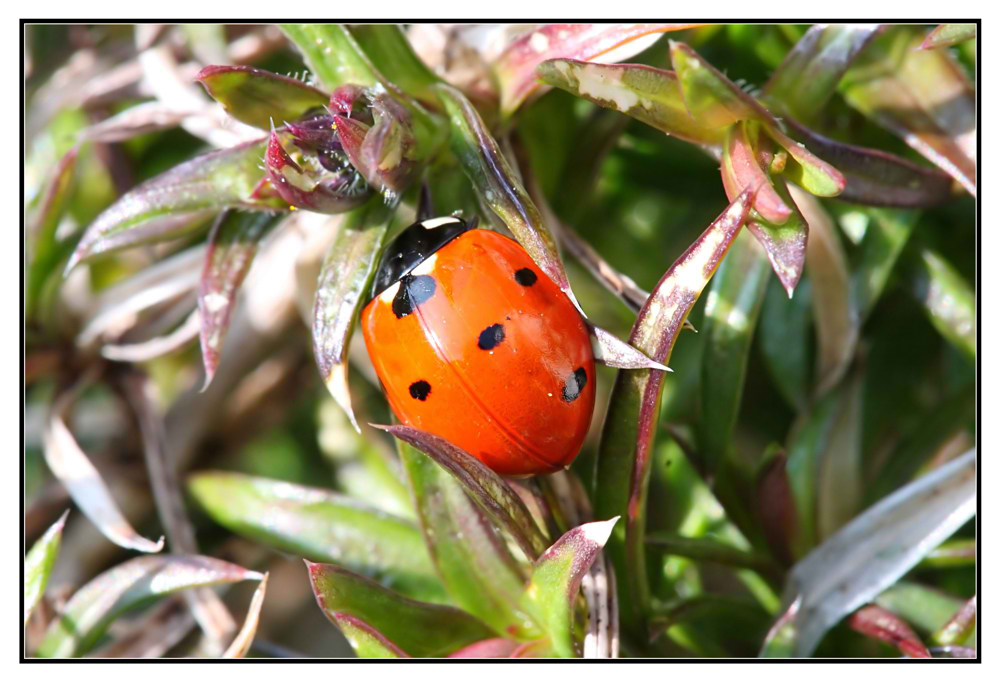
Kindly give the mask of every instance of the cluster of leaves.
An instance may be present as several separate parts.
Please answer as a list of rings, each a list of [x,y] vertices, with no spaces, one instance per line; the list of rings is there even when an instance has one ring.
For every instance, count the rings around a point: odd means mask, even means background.
[[[36,173],[25,232],[28,396],[44,410],[39,448],[59,490],[116,546],[146,554],[100,572],[58,609],[35,610],[42,627],[34,656],[147,656],[166,653],[197,624],[204,635],[195,653],[244,657],[259,627],[268,575],[203,555],[176,471],[190,469],[212,435],[239,453],[265,413],[295,419],[277,393],[302,394],[302,317],[326,394],[307,392],[309,412],[334,402],[356,431],[288,450],[263,446],[265,463],[198,467],[185,488],[208,518],[214,544],[221,530],[300,558],[320,609],[361,657],[798,656],[940,655],[975,656],[975,470],[974,374],[977,338],[973,273],[976,124],[968,26],[710,26],[629,24],[465,27],[294,25],[236,36],[220,27],[135,30],[134,65],[145,81],[62,94],[51,86],[81,66],[46,64],[44,45],[31,49],[28,111],[41,135],[25,170]],[[600,434],[567,472],[507,481],[442,438],[400,425],[368,427],[389,420],[370,378],[363,352],[349,357],[355,321],[383,246],[427,204],[480,217],[486,228],[510,232],[588,319],[598,357],[618,375],[601,374]],[[173,555],[133,528],[70,418],[109,390],[137,428],[159,522]],[[25,558],[25,624],[43,597],[67,519],[63,514]],[[241,632],[211,585],[261,579]],[[125,636],[105,633],[126,611],[181,590]],[[336,490],[309,485],[309,447],[333,458]],[[114,178],[123,156],[153,149],[139,185]],[[195,155],[170,137],[178,128],[220,149]],[[308,68],[309,81],[276,74],[298,59]],[[92,126],[64,122],[80,111],[104,113]],[[723,73],[723,65],[764,86],[750,90]]]

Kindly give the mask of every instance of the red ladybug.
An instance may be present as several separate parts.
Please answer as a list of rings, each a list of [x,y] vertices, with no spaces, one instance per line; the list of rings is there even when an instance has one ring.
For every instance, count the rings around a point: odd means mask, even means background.
[[[444,437],[502,475],[528,475],[554,472],[569,465],[579,452],[591,422],[595,401],[594,359],[587,328],[576,308],[517,242],[498,233],[477,228],[454,216],[421,221],[404,230],[387,248],[375,276],[371,299],[360,315],[365,343],[392,410],[403,423]]]

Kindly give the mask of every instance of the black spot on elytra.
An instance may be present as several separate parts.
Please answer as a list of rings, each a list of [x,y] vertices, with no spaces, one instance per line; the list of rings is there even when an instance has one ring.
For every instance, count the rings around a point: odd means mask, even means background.
[[[414,398],[421,401],[425,401],[431,390],[431,385],[427,382],[423,380],[419,380],[409,385],[409,394]]]
[[[392,303],[392,310],[398,319],[412,313],[416,307],[430,299],[436,291],[436,282],[430,275],[404,275],[400,280],[400,285]]]
[[[505,339],[504,327],[498,323],[490,326],[483,330],[479,336],[478,343],[479,348],[483,350],[491,350]]]
[[[567,378],[562,391],[562,399],[568,402],[571,402],[578,398],[580,394],[586,385],[588,377],[585,371],[582,367],[577,369]]]
[[[515,272],[514,278],[521,286],[530,287],[537,281],[537,275],[531,268],[521,268]]]

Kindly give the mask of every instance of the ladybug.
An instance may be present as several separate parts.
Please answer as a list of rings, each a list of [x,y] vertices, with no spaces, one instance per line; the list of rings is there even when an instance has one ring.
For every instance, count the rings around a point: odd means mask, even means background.
[[[447,439],[502,475],[517,476],[551,473],[568,466],[580,450],[592,418],[595,402],[595,362],[587,327],[573,304],[515,240],[451,216],[420,221],[409,227],[387,246],[376,272],[369,301],[362,311],[360,321],[367,350],[392,410],[401,422]]]

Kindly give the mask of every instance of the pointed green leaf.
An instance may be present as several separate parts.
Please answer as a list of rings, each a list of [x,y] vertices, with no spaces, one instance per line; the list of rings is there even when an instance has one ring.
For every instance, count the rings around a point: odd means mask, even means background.
[[[368,295],[380,251],[397,203],[386,204],[382,197],[376,195],[365,204],[347,215],[327,253],[320,271],[313,309],[313,342],[314,354],[321,377],[334,398],[350,419],[355,428],[359,431],[352,409],[348,381],[348,356],[350,341],[358,315]]]
[[[651,607],[644,549],[646,497],[655,436],[657,429],[664,374],[657,370],[620,370],[613,388],[599,450],[595,513],[600,519],[624,515],[626,523],[615,532],[608,549],[618,577],[626,577],[619,582],[622,626],[645,639],[645,622]],[[721,262],[747,217],[753,197],[750,189],[743,192],[668,269],[638,315],[628,342],[657,362],[667,362],[683,324],[703,289]]]
[[[459,90],[447,85],[439,85],[438,90],[451,120],[451,143],[453,151],[474,186],[490,208],[500,217],[546,275],[576,304],[554,239],[537,208],[503,157],[481,118],[466,97]]]
[[[777,225],[767,220],[755,211],[751,211],[747,224],[748,230],[754,235],[764,248],[774,271],[789,297],[792,297],[804,270],[807,248],[809,226],[793,200],[784,178],[778,176],[773,179],[775,191],[785,204],[793,210],[785,224]]]
[[[977,37],[977,24],[941,24],[931,31],[923,41],[920,46],[921,49],[936,49],[951,46]]]
[[[701,363],[701,417],[698,444],[708,472],[713,474],[728,455],[731,436],[739,414],[750,348],[770,274],[770,265],[763,249],[750,233],[742,232],[734,241],[732,248],[713,279],[707,297],[703,327],[700,333],[706,341]]]
[[[566,59],[554,59],[539,64],[538,77],[543,82],[594,102],[603,107],[624,113],[665,133],[695,144],[721,148],[723,130],[702,125],[687,112],[675,72],[657,69],[643,65],[621,64],[608,65],[589,63]]]
[[[909,581],[902,581],[881,593],[875,600],[876,604],[898,615],[920,631],[930,634],[934,634],[968,603],[961,599],[927,586]],[[973,636],[972,643],[976,643]]]
[[[24,624],[26,625],[34,608],[42,598],[50,575],[56,559],[58,555],[62,531],[70,510],[66,510],[60,517],[35,543],[25,557],[24,562]]]
[[[328,615],[341,631],[359,659],[386,659],[409,658],[408,654],[372,627],[361,620],[348,615],[338,614]]]
[[[812,308],[811,303],[811,283],[805,276],[798,285],[790,300],[778,279],[773,280],[767,289],[760,321],[760,346],[765,366],[774,384],[789,406],[797,412],[804,411],[808,400],[810,377],[813,366],[810,353]]]
[[[91,649],[110,624],[119,616],[130,610],[163,596],[187,589],[263,578],[261,574],[218,559],[197,555],[158,555],[139,557],[125,562],[104,572],[77,591],[62,610],[61,617],[50,626],[35,656],[60,658],[81,656]]]
[[[334,565],[307,562],[310,583],[320,608],[334,623],[346,616],[362,621],[412,657],[441,657],[472,643],[494,635],[486,626],[468,614],[455,608],[414,601],[387,589],[369,579]]]
[[[215,521],[237,533],[270,546],[317,561],[336,562],[376,578],[410,597],[440,601],[443,595],[418,530],[411,523],[379,511],[351,498],[332,492],[269,479],[225,472],[204,472],[193,475],[187,487],[195,499]]]
[[[977,122],[975,93],[961,67],[947,50],[919,50],[923,37],[922,29],[916,26],[897,26],[888,29],[871,43],[847,73],[840,85],[841,92],[848,104],[898,136],[923,156],[960,182],[971,195],[977,195]]]
[[[80,262],[91,257],[153,241],[171,239],[192,230],[191,221],[177,220],[179,214],[187,215],[225,208],[239,208],[263,210],[286,206],[279,199],[258,200],[251,197],[264,174],[260,164],[265,150],[263,140],[243,144],[194,158],[142,184],[122,197],[93,221],[81,239],[66,268],[66,273]]]
[[[264,130],[269,130],[272,125],[296,121],[312,110],[321,109],[330,102],[328,96],[318,89],[298,80],[248,66],[206,66],[196,77],[211,97],[220,102],[229,114],[240,121]]]
[[[687,45],[670,40],[671,59],[687,109],[692,118],[700,124],[712,128],[722,128],[741,121],[756,120],[778,127],[778,123],[772,114]]]
[[[419,429],[403,425],[382,426],[374,425],[422,451],[454,476],[469,496],[479,504],[501,528],[511,536],[529,559],[534,560],[545,550],[548,543],[521,499],[507,484],[504,480],[480,461],[444,439]]]
[[[783,172],[788,179],[813,195],[824,197],[836,197],[844,191],[847,182],[841,172],[806,149],[805,145],[792,139],[774,127],[767,127],[767,133],[787,151],[789,157]]]
[[[486,515],[468,496],[456,479],[432,460],[405,442],[396,441],[414,497],[426,544],[441,580],[459,606],[489,626],[494,632],[519,640],[533,640],[539,636],[538,626],[518,605],[525,577],[501,538],[494,530]]]
[[[951,645],[969,642],[972,635],[971,643],[975,643],[974,635],[977,621],[977,597],[973,596],[939,629],[931,637],[932,641],[939,645]]]
[[[205,375],[205,388],[211,382],[219,361],[219,357],[240,287],[253,261],[259,242],[278,223],[278,218],[266,213],[228,212],[221,215],[210,232],[198,297],[198,306],[200,321],[200,338]]]
[[[378,81],[378,75],[368,59],[346,27],[339,24],[282,24],[281,29],[302,54],[310,71],[330,92],[341,85],[354,84],[366,87],[373,87]]]
[[[821,135],[786,117],[784,121],[795,137],[805,142],[817,155],[831,164],[842,174],[846,183],[838,197],[843,200],[872,206],[925,207],[937,205],[950,200],[953,196],[953,180],[948,174],[935,168],[922,166],[887,152],[848,144]]]
[[[808,121],[823,109],[824,105],[835,92],[838,82],[860,52],[875,35],[878,28],[877,24],[833,24],[811,27],[795,45],[764,87],[767,101],[773,103],[776,110]]]
[[[524,595],[524,606],[536,615],[551,640],[552,649],[556,656],[566,658],[577,657],[582,651],[573,640],[573,607],[583,577],[602,551],[619,517],[615,517],[607,521],[583,524],[568,531],[541,556],[536,563]]]

